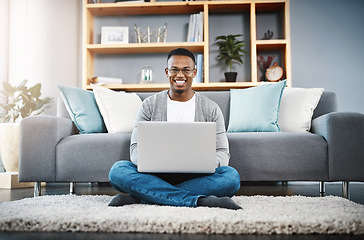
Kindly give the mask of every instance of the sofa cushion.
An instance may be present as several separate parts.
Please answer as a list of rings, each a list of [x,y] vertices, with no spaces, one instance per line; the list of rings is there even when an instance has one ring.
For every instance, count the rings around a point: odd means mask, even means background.
[[[137,114],[140,108],[142,102],[139,96],[135,93],[126,93],[122,91],[118,92],[103,87],[92,85],[93,90],[95,95],[96,101],[104,120],[107,129],[109,133],[126,132],[132,132],[135,122]]]
[[[129,148],[131,133],[99,133],[96,134],[72,135],[61,140],[56,149],[56,153],[57,157],[56,162],[56,181],[95,182],[109,182],[108,175],[112,165],[119,160],[129,160],[130,158]]]
[[[93,92],[85,90],[80,88],[65,86],[58,86],[62,98],[70,117],[78,129],[82,134],[91,133],[102,133],[106,132],[106,128],[102,117],[96,102]]]
[[[242,181],[288,181],[292,180],[299,181],[323,181],[328,180],[328,169],[327,142],[320,136],[315,134],[284,132],[261,132],[257,133],[227,133],[230,149],[231,156],[229,165],[239,170]]]
[[[256,87],[245,89],[232,89],[231,92],[230,115],[228,130],[228,132],[276,132],[280,131],[278,124],[278,115],[282,93],[282,92],[286,85],[286,80],[280,82],[271,84],[266,84]]]
[[[279,113],[278,124],[282,132],[309,132],[310,130],[313,113],[319,101],[324,90],[323,88],[285,88],[282,95],[280,108]]]

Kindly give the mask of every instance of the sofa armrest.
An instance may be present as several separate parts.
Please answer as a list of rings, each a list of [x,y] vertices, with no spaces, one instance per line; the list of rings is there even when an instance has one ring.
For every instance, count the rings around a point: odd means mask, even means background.
[[[359,113],[339,112],[335,112],[320,116],[312,121],[312,132],[320,135],[324,137],[328,144],[329,181],[364,181],[364,114]]]
[[[55,173],[56,163],[56,146],[61,139],[73,134],[76,132],[73,123],[70,119],[41,115],[43,116],[34,116],[23,119],[20,124],[20,145],[19,168],[19,182],[54,182],[56,179]]]

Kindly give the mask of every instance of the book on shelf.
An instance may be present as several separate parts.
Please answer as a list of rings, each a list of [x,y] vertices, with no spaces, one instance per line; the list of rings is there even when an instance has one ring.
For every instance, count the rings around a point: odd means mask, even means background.
[[[202,54],[198,54],[196,60],[196,66],[197,72],[196,76],[193,80],[193,83],[202,83],[203,69],[203,56]]]
[[[187,42],[199,42],[203,41],[203,18],[204,12],[202,12],[195,14],[191,14],[190,17],[188,29],[187,40]]]
[[[95,84],[96,85],[100,85],[117,84],[122,84],[122,79],[120,78],[103,77],[93,77],[91,83]]]

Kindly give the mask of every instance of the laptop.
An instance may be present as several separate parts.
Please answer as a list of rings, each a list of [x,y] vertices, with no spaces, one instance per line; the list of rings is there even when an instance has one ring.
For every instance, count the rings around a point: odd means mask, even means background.
[[[138,125],[138,171],[148,173],[214,173],[216,165],[216,122],[186,122],[188,123],[173,122],[140,121]]]

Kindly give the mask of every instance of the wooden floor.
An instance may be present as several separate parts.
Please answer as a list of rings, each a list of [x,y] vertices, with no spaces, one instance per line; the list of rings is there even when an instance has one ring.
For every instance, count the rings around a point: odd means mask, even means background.
[[[301,240],[329,240],[364,239],[364,236],[316,235],[246,235],[239,236],[231,235],[199,235],[177,234],[140,234],[134,233],[130,234],[96,233],[32,233],[0,232],[0,240],[5,239],[28,239],[32,240],[45,239],[67,239],[107,240],[112,239],[145,240],[149,239],[154,240],[235,240],[239,239],[246,240],[273,240],[278,239]],[[280,183],[273,183],[265,182],[263,183],[243,183],[237,195],[267,195],[282,196],[301,195],[306,196],[319,197],[319,182],[288,182],[287,186]],[[109,184],[92,185],[85,183],[76,185],[76,194],[81,195],[95,194],[102,195],[114,195],[118,192],[112,188]],[[11,201],[17,200],[29,197],[33,197],[33,188],[27,188],[25,189],[14,189],[12,190],[0,189],[0,202]],[[69,184],[47,184],[47,186],[42,188],[42,195],[50,195],[69,194]],[[350,190],[351,200],[364,205],[364,183],[350,183]],[[341,183],[326,183],[326,195],[342,196],[342,192]]]

